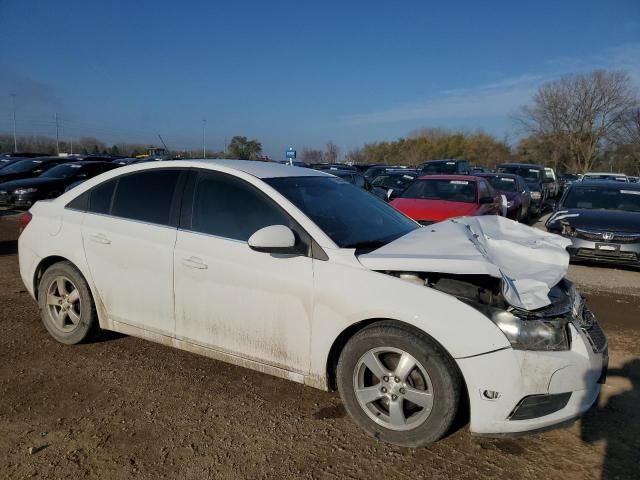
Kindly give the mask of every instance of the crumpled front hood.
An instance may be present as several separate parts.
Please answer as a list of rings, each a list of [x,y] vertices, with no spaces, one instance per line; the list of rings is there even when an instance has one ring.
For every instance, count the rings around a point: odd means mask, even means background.
[[[457,218],[418,229],[372,252],[358,256],[359,260],[365,267],[379,271],[431,272],[466,275],[471,274],[489,275],[503,280],[503,294],[508,303],[517,308],[533,310],[547,306],[551,303],[548,296],[549,290],[566,275],[569,259],[566,247],[571,245],[571,241],[560,236],[538,230],[499,216],[482,216]]]

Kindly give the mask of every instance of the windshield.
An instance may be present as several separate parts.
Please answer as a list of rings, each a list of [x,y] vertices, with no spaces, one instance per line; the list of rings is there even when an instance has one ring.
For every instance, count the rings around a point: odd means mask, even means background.
[[[532,182],[537,182],[542,180],[542,171],[537,168],[531,168],[523,166],[502,166],[497,169],[499,173],[507,173],[514,174],[518,175],[522,177],[527,181]]]
[[[387,189],[391,188],[396,189],[403,189],[412,182],[415,178],[415,176],[407,175],[399,175],[381,175],[375,178],[376,179],[372,182],[372,186],[379,187]]]
[[[443,174],[456,173],[456,162],[452,161],[438,161],[436,162],[429,162],[423,165],[420,170],[422,173],[435,174],[439,173]]]
[[[42,161],[32,160],[23,160],[11,164],[2,169],[2,174],[22,173],[27,172],[31,170],[36,168],[38,165],[42,165],[44,163]]]
[[[517,191],[517,184],[514,178],[506,177],[484,177],[497,191],[504,192],[513,192]]]
[[[419,227],[417,224],[381,200],[341,179],[325,177],[285,177],[264,180],[303,212],[341,248],[352,248],[374,250],[394,240]]]
[[[634,190],[617,187],[575,187],[570,190],[563,204],[563,208],[578,209],[601,210],[615,210],[640,213],[640,190]]]
[[[81,168],[81,165],[73,164],[63,164],[55,167],[42,174],[41,177],[54,178],[68,178],[73,176],[77,174]]]
[[[442,200],[456,202],[471,203],[475,203],[476,199],[476,185],[475,181],[459,180],[433,179],[416,180],[400,197],[407,198],[431,200]]]

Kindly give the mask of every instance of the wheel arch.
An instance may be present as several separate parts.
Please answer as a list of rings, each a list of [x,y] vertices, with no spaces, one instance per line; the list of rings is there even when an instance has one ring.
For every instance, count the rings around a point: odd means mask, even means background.
[[[446,354],[450,356],[453,364],[455,364],[461,379],[466,395],[466,381],[454,358],[443,344],[427,332],[412,324],[399,320],[388,318],[373,318],[360,321],[350,325],[341,332],[334,340],[329,350],[326,362],[326,376],[328,391],[337,391],[336,373],[338,361],[342,351],[350,339],[360,331],[372,325],[379,325],[381,324],[400,327],[408,331],[427,336],[441,348]]]

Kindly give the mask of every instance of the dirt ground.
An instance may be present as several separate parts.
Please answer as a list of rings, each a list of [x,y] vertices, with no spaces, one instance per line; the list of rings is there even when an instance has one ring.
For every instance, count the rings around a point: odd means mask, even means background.
[[[194,479],[217,478],[385,478],[476,479],[480,478],[523,479],[640,479],[640,273],[585,266],[571,272],[575,281],[585,284],[593,307],[610,339],[611,372],[597,407],[569,428],[526,437],[507,439],[472,438],[466,425],[431,447],[412,450],[385,445],[361,432],[346,415],[337,394],[326,393],[300,385],[130,337],[107,334],[101,341],[77,346],[62,346],[49,337],[39,319],[36,305],[24,289],[17,272],[16,216],[0,216],[0,463],[0,478],[173,478]],[[613,293],[617,277],[635,287],[623,295]],[[597,279],[610,278],[603,292],[597,291]]]

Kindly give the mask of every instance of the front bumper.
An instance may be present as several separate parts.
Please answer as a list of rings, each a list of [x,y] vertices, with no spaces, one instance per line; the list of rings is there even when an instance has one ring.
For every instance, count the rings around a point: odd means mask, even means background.
[[[567,351],[545,352],[516,350],[509,348],[477,356],[456,360],[465,379],[469,395],[471,415],[470,429],[473,434],[490,435],[519,434],[544,430],[563,424],[579,416],[591,407],[596,400],[605,377],[608,363],[608,350],[606,338],[598,326],[591,331],[586,330],[572,322],[569,326],[571,334],[571,349]],[[519,407],[528,396],[545,396],[550,399],[557,398],[570,392],[567,402],[557,403],[556,407],[523,415],[517,415]]]
[[[572,240],[572,246],[567,248],[572,261],[583,261],[612,264],[635,265],[640,265],[640,243],[616,243],[600,242],[572,237],[564,237]]]

